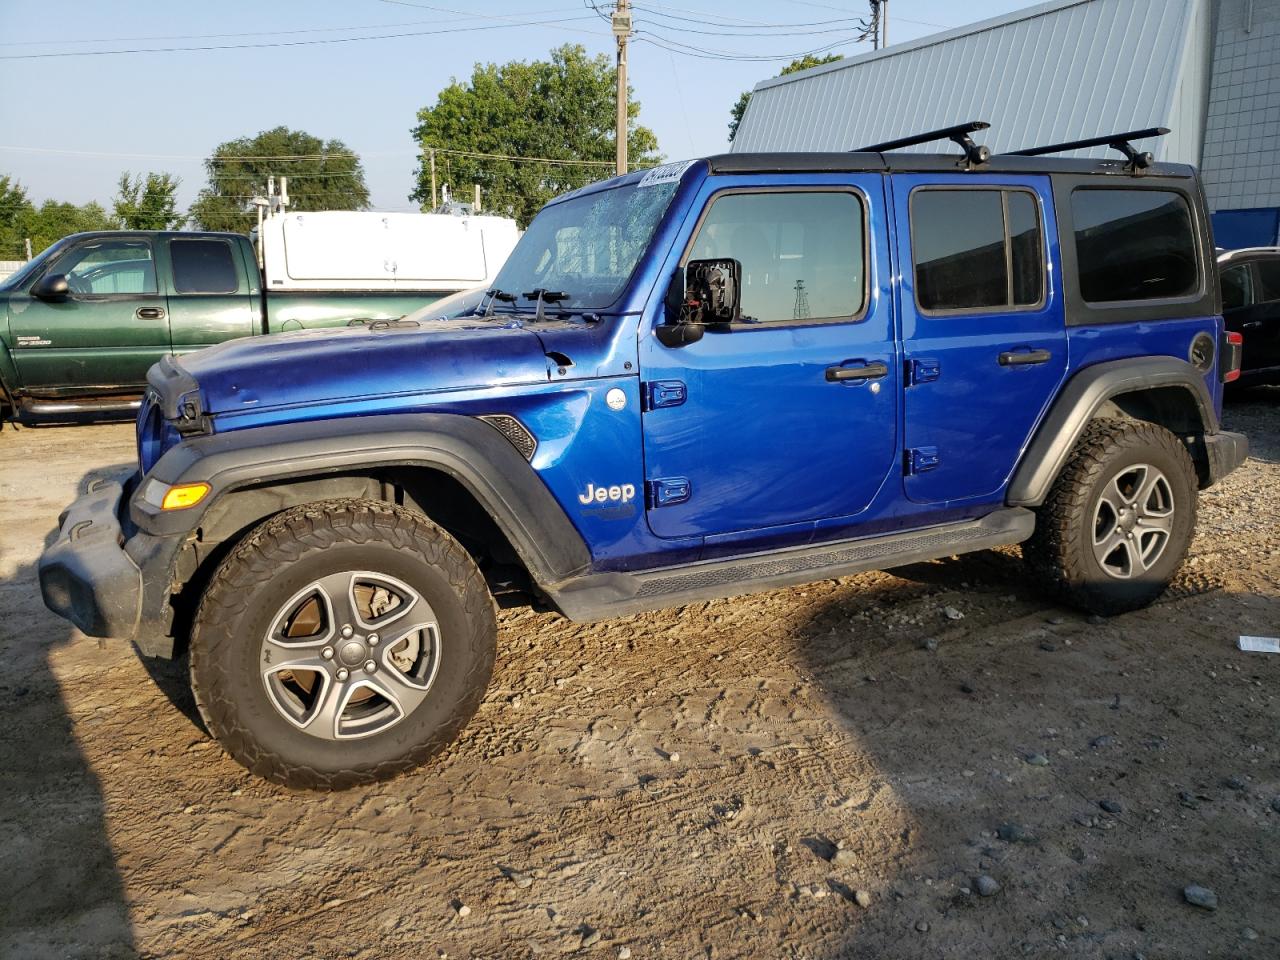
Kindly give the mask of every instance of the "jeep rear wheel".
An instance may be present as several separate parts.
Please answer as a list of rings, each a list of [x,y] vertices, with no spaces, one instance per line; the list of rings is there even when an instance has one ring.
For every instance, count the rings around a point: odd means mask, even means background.
[[[1024,555],[1049,587],[1074,605],[1098,614],[1113,615],[1147,606],[1164,591],[1184,557],[1194,532],[1197,504],[1196,473],[1186,447],[1168,430],[1147,422],[1103,419],[1092,422],[1079,440],[1071,458],[1038,511],[1036,533],[1023,546]]]
[[[201,601],[192,632],[190,670],[197,704],[209,729],[232,757],[256,774],[292,787],[333,790],[386,778],[425,762],[454,739],[477,709],[493,670],[496,628],[493,603],[479,570],[456,540],[421,514],[376,501],[342,500],[305,505],[279,514],[252,531],[218,567]]]

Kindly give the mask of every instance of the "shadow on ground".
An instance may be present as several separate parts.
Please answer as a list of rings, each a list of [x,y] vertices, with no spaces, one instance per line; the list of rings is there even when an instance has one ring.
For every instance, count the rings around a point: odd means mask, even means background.
[[[0,727],[0,955],[25,958],[126,957],[136,954],[125,893],[106,827],[106,807],[99,779],[81,751],[76,727],[97,722],[66,701],[67,678],[55,676],[50,659],[57,649],[74,642],[83,652],[73,683],[92,683],[98,644],[79,635],[43,607],[34,563],[22,564],[0,580]],[[93,471],[82,480],[83,485],[103,471]],[[0,555],[16,553],[10,543]]]

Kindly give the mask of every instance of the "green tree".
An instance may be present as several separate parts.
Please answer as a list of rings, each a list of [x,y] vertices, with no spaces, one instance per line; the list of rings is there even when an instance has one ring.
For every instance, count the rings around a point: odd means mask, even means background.
[[[205,163],[209,182],[190,209],[191,218],[204,229],[248,233],[257,221],[251,198],[265,194],[267,177],[287,176],[291,211],[358,210],[369,207],[369,194],[359,157],[339,139],[325,140],[282,126],[256,135],[222,143]]]
[[[133,175],[126,171],[120,177],[118,194],[114,202],[114,214],[125,229],[148,230],[161,230],[180,229],[187,219],[176,211],[176,192],[181,181],[167,173],[152,173]]]
[[[70,203],[47,200],[40,207],[29,212],[23,219],[20,225],[24,236],[31,238],[34,253],[38,253],[61,238],[77,232],[119,229],[120,224],[95,201],[80,206]]]
[[[831,54],[822,56],[807,55],[799,59],[794,60],[787,66],[783,68],[777,76],[784,76],[820,65],[837,61],[843,58],[841,54]],[[751,97],[751,91],[744,91],[731,110],[731,118],[729,124],[729,140],[733,142]]]
[[[22,259],[25,255],[23,240],[25,236],[24,227],[34,208],[21,185],[6,175],[0,175],[0,259]]]
[[[551,51],[549,61],[476,64],[469,82],[454,81],[440,93],[434,106],[422,108],[412,132],[422,151],[417,172],[417,186],[410,198],[424,205],[431,204],[430,154],[436,149],[438,182],[451,184],[459,197],[470,197],[472,183],[481,185],[484,210],[514,217],[523,227],[552,196],[612,175],[615,156],[616,72],[607,56],[589,57],[581,45],[566,45]],[[639,103],[629,100],[628,155],[633,167],[651,166],[660,161],[655,133],[638,124]],[[463,155],[477,153],[517,158],[508,160]],[[551,163],[517,159],[524,157],[562,161]]]

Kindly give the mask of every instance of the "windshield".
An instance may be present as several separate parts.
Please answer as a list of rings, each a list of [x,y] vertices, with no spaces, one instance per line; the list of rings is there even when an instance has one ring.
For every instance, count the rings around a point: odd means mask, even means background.
[[[0,290],[12,290],[21,288],[38,274],[52,258],[60,254],[68,245],[70,238],[64,238],[44,250],[14,273],[0,281]]]
[[[566,295],[547,302],[557,310],[589,310],[606,308],[618,299],[650,241],[678,186],[678,178],[649,185],[634,183],[570,199],[544,208],[534,219],[494,281],[496,289],[516,296],[515,308],[523,310],[529,301],[523,295],[540,289]]]

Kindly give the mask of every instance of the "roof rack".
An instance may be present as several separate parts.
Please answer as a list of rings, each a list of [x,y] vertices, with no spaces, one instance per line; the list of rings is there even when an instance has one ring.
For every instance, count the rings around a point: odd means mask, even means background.
[[[1011,151],[1009,155],[1024,156],[1039,156],[1101,146],[1106,146],[1123,153],[1127,160],[1130,169],[1134,172],[1146,169],[1154,163],[1154,155],[1149,152],[1138,152],[1129,141],[1164,136],[1172,132],[1167,127],[1154,127],[1145,129],[1075,141]]]
[[[882,153],[908,147],[946,139],[953,141],[963,149],[965,154],[963,165],[971,168],[986,162],[991,155],[988,147],[975,145],[969,134],[988,129],[991,125],[987,121],[972,121],[965,123],[918,134],[861,148],[853,152]]]

